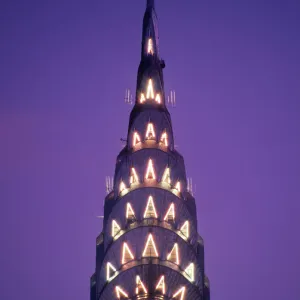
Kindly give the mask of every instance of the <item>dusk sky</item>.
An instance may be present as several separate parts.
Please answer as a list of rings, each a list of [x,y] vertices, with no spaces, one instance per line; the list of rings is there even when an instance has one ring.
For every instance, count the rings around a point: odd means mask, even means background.
[[[124,103],[125,88],[129,88],[135,93],[137,70],[140,59],[142,23],[146,0],[51,0],[2,0],[0,6],[0,242],[0,300],[80,300],[89,299],[89,277],[94,273],[96,238],[102,228],[102,220],[95,217],[103,214],[103,202],[105,195],[105,176],[113,176],[116,158],[122,147],[121,138],[126,138],[129,115],[132,106]],[[175,88],[177,99],[177,108],[170,108],[177,148],[184,157],[188,176],[193,179],[198,215],[198,229],[205,242],[205,268],[211,282],[211,300],[300,300],[300,14],[300,0],[187,0],[155,0],[159,21],[160,51],[167,64],[164,73],[166,93]]]

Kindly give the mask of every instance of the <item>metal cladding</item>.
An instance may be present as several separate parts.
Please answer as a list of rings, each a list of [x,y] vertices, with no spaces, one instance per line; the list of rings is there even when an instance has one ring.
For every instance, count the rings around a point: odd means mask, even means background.
[[[96,270],[91,279],[90,300],[133,299],[196,299],[209,300],[209,281],[204,272],[204,250],[203,239],[198,235],[195,200],[187,181],[183,157],[175,149],[171,118],[166,106],[162,70],[165,66],[159,55],[157,19],[153,0],[148,0],[143,22],[143,29],[141,59],[138,72],[135,104],[131,113],[128,128],[127,144],[117,157],[113,187],[105,199],[103,231],[96,239]]]

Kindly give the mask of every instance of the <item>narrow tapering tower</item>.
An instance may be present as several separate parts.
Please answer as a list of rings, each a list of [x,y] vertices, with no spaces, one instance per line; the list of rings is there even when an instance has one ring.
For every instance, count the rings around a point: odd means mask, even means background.
[[[149,299],[210,300],[209,283],[204,271],[204,250],[203,239],[198,235],[197,228],[196,205],[187,182],[183,157],[174,148],[174,139],[170,115],[167,109],[164,90],[163,71],[165,64],[159,53],[159,40],[154,0],[148,0],[143,22],[141,60],[138,71],[135,104],[130,116],[127,143],[117,158],[113,185],[113,189],[107,196],[105,200],[103,232],[97,237],[96,248],[96,270],[91,279],[91,300],[134,299]]]

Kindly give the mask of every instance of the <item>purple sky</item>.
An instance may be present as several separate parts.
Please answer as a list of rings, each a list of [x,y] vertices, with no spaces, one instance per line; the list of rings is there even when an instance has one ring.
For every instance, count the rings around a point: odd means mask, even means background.
[[[105,176],[113,174],[116,157],[121,148],[120,138],[126,136],[130,107],[123,102],[126,87],[135,90],[137,69],[139,61],[142,23],[146,0],[55,0],[49,1],[27,0],[2,0],[0,6],[0,232],[1,239],[0,272],[0,298],[7,300],[78,300],[89,299],[89,277],[95,268],[95,239],[103,223],[96,216],[101,215],[105,193]],[[199,230],[205,241],[206,271],[211,280],[212,300],[297,300],[300,296],[300,94],[300,0],[217,0],[213,1],[201,0],[156,0],[159,20],[161,54],[166,59],[165,79],[166,93],[175,88],[177,96],[177,107],[171,111],[177,147],[184,156],[188,175],[196,185],[196,196],[198,208]]]

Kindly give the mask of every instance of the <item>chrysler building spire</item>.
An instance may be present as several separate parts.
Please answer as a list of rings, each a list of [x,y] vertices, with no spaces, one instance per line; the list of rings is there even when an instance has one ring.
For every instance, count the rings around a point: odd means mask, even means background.
[[[204,243],[197,229],[196,203],[187,180],[184,159],[174,148],[174,139],[171,118],[165,103],[163,73],[164,63],[159,56],[157,18],[153,0],[147,0],[147,5],[143,20],[142,53],[137,75],[136,100],[130,116],[126,144],[117,157],[113,185],[105,199],[103,229],[96,240],[96,268],[91,280],[91,289],[90,300],[115,300],[122,299],[135,300],[139,299],[150,300],[210,300],[209,282],[204,270]]]

